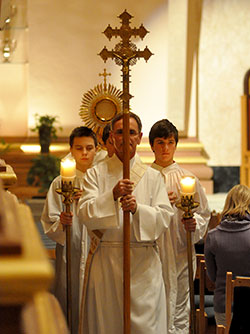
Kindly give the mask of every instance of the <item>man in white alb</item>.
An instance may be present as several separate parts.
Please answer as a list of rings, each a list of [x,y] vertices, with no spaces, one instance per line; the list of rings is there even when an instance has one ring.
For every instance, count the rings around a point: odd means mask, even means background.
[[[84,181],[84,192],[79,201],[78,207],[79,223],[84,223],[90,233],[98,229],[99,243],[93,255],[88,274],[88,280],[82,305],[80,333],[89,334],[119,334],[123,332],[123,217],[123,211],[130,211],[131,240],[130,244],[131,264],[131,334],[159,334],[166,333],[166,299],[160,259],[156,246],[155,241],[168,227],[173,211],[166,192],[162,175],[156,171],[145,166],[135,154],[137,145],[141,142],[141,121],[137,115],[130,113],[130,180],[123,178],[123,120],[122,115],[118,115],[112,122],[111,129],[112,138],[116,153],[109,159],[100,163],[87,171]]]

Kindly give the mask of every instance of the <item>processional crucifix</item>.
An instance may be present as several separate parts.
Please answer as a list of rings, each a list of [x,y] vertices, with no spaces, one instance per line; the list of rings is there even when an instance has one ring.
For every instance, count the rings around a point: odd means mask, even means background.
[[[110,25],[105,29],[104,34],[110,41],[112,37],[120,37],[121,41],[114,46],[116,47],[109,52],[105,46],[100,53],[101,58],[106,62],[108,58],[114,59],[116,64],[122,67],[122,75],[123,93],[121,97],[123,102],[123,178],[129,179],[130,172],[129,167],[130,154],[129,149],[129,101],[132,97],[129,92],[129,79],[130,65],[134,65],[139,58],[144,58],[146,62],[153,55],[147,47],[142,51],[138,50],[135,44],[130,41],[132,36],[143,39],[148,32],[142,24],[139,28],[131,28],[129,24],[132,17],[126,10],[119,16],[122,24],[119,30],[118,28],[113,29]],[[124,296],[123,300],[124,310],[124,334],[130,334],[130,213],[124,211],[123,218],[123,286]]]

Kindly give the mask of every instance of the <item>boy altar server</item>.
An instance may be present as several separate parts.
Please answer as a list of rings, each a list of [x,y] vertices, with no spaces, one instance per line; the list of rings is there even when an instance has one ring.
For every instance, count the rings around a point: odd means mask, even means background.
[[[164,176],[166,187],[174,212],[169,229],[162,235],[158,241],[163,267],[163,274],[166,288],[167,304],[168,334],[189,334],[189,315],[190,311],[189,300],[189,289],[188,270],[187,253],[186,230],[192,231],[192,241],[193,245],[202,239],[205,234],[210,216],[207,200],[203,189],[198,179],[196,177],[196,188],[195,199],[200,205],[194,214],[194,218],[186,220],[182,219],[183,212],[174,205],[179,198],[180,186],[180,178],[185,175],[189,176],[193,174],[180,167],[174,160],[174,155],[178,141],[178,132],[175,126],[165,118],[155,123],[150,130],[149,137],[150,144],[155,156],[155,161],[151,167],[159,171]],[[196,260],[195,251],[193,246],[193,262],[194,274],[196,269]]]
[[[69,137],[70,151],[76,162],[76,176],[74,185],[81,190],[75,195],[72,207],[72,213],[68,214],[63,211],[63,196],[56,193],[56,189],[61,187],[61,175],[54,179],[47,194],[47,196],[41,219],[44,231],[48,237],[56,242],[56,274],[54,286],[54,293],[60,303],[65,315],[67,314],[66,299],[66,233],[62,226],[68,224],[72,224],[71,233],[71,258],[72,290],[72,334],[76,334],[78,330],[79,310],[79,291],[83,281],[84,271],[87,254],[88,244],[88,237],[86,229],[79,226],[76,211],[78,201],[82,193],[83,185],[83,177],[87,169],[91,166],[96,153],[97,145],[97,140],[94,132],[86,127],[82,126],[74,129]]]
[[[131,263],[131,334],[155,334],[166,333],[166,299],[160,259],[157,250],[155,241],[168,227],[173,211],[167,195],[162,176],[158,172],[146,167],[135,154],[137,145],[141,142],[141,121],[137,115],[130,113],[130,166],[131,170],[130,179],[123,179],[123,119],[121,113],[112,121],[111,130],[112,138],[115,150],[115,154],[107,160],[100,163],[87,171],[84,181],[84,192],[78,203],[79,217],[79,223],[86,225],[89,231],[95,234],[95,243],[91,244],[90,253],[94,253],[89,271],[85,276],[88,280],[82,305],[80,333],[89,334],[114,334],[123,333],[123,211],[130,211],[130,223],[131,241],[130,245]]]

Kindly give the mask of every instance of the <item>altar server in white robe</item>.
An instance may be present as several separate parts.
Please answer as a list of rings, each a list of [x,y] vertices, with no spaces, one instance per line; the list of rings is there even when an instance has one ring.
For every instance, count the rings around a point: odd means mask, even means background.
[[[68,215],[63,211],[63,197],[56,193],[56,189],[61,188],[61,175],[54,179],[48,192],[41,219],[44,231],[48,237],[56,242],[56,274],[54,288],[54,293],[60,303],[65,315],[67,314],[66,299],[66,233],[62,226],[68,224],[72,225],[71,232],[71,241],[72,285],[72,322],[73,334],[77,333],[78,329],[79,311],[79,291],[83,283],[84,271],[88,247],[88,235],[85,226],[79,226],[76,213],[77,203],[83,191],[83,178],[86,171],[92,164],[96,152],[97,144],[97,140],[94,132],[86,127],[82,126],[74,129],[69,137],[70,151],[76,162],[76,173],[75,186],[81,190],[75,196],[74,201],[71,208],[72,212]]]
[[[162,235],[158,241],[163,267],[163,274],[166,287],[167,303],[168,334],[189,334],[189,314],[190,310],[189,301],[189,291],[188,270],[187,253],[186,230],[192,231],[193,255],[193,263],[194,275],[196,270],[196,259],[194,245],[196,243],[204,237],[210,217],[210,213],[205,193],[198,179],[196,177],[196,187],[195,200],[199,202],[199,206],[194,214],[194,218],[186,220],[182,220],[183,212],[174,205],[179,200],[180,184],[180,180],[183,175],[193,175],[190,172],[180,167],[174,160],[174,155],[178,141],[178,131],[174,125],[165,118],[155,123],[150,130],[149,137],[150,144],[155,156],[155,161],[151,167],[159,171],[164,176],[167,191],[174,211],[174,215],[169,229]]]
[[[130,113],[130,180],[123,178],[123,121],[121,113],[112,122],[112,138],[115,149],[115,153],[112,157],[88,170],[84,182],[84,192],[78,203],[79,217],[79,223],[87,225],[88,231],[99,230],[99,244],[92,258],[86,292],[86,297],[83,301],[80,317],[80,334],[118,334],[123,333],[123,211],[130,211],[130,221],[131,241],[130,245],[131,263],[131,334],[159,334],[166,333],[166,299],[161,264],[155,241],[168,227],[173,213],[166,191],[163,178],[158,172],[145,166],[135,154],[137,145],[141,142],[141,121],[137,115]]]

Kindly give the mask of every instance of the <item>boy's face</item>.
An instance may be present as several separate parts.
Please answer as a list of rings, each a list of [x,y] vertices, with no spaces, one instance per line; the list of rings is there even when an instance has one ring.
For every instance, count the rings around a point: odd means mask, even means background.
[[[156,137],[154,140],[153,146],[151,146],[155,156],[155,163],[160,166],[165,167],[169,166],[173,163],[173,159],[176,148],[176,142],[174,136],[169,136],[168,138],[164,138]]]
[[[76,162],[76,168],[81,171],[84,172],[91,166],[96,153],[97,148],[95,146],[94,139],[91,137],[75,137],[73,143],[73,144],[70,150],[72,155],[74,158]]]

